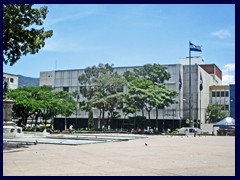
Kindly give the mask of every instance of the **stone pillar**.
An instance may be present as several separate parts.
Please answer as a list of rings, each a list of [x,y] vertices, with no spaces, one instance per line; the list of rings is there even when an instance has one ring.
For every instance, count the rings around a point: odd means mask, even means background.
[[[5,99],[7,100],[3,100],[3,126],[13,126],[17,125],[12,121],[12,109],[13,105],[15,102],[16,101]]]

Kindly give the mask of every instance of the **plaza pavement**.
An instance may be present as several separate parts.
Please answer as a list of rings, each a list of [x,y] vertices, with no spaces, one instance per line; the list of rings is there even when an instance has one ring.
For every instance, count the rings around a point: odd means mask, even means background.
[[[235,137],[231,136],[209,136],[195,137],[191,136],[187,137],[173,136],[148,136],[148,138],[117,142],[112,142],[92,144],[82,145],[58,145],[48,144],[26,145],[15,148],[3,149],[3,175],[6,176],[235,176]]]

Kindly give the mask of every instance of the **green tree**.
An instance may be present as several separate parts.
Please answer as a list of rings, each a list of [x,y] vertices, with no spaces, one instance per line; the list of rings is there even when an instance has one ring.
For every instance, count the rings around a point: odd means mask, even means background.
[[[27,122],[27,119],[32,116],[35,120],[35,127],[36,125],[39,117],[42,116],[45,120],[49,118],[55,117],[55,116],[60,114],[64,116],[69,116],[75,111],[76,107],[76,103],[73,98],[73,95],[67,92],[52,92],[52,88],[46,86],[43,86],[39,87],[23,87],[13,90],[10,91],[6,93],[6,97],[10,99],[15,100],[16,102],[13,106],[13,111],[14,115],[21,118],[18,122],[18,126],[25,126]]]
[[[127,79],[128,83],[129,92],[130,96],[127,96],[131,99],[130,102],[134,103],[135,107],[138,107],[135,109],[141,109],[142,111],[142,116],[144,116],[144,110],[146,110],[148,114],[148,119],[150,120],[151,119],[150,114],[153,109],[157,110],[156,111],[156,127],[158,127],[158,109],[160,108],[161,109],[173,103],[176,103],[175,98],[177,94],[177,92],[173,90],[167,89],[163,83],[165,81],[170,79],[170,74],[166,71],[166,67],[164,67],[158,64],[152,64],[154,65],[147,64],[140,68],[136,69],[135,68],[133,72],[128,71],[124,73],[124,77]]]
[[[83,73],[79,78],[80,82],[85,82],[85,86],[82,89],[83,95],[88,99],[83,102],[82,103],[82,109],[83,109],[89,112],[91,111],[92,107],[95,107],[100,110],[99,120],[101,119],[105,120],[105,113],[109,114],[108,115],[108,118],[107,125],[109,125],[112,119],[118,117],[119,115],[119,111],[122,107],[123,89],[124,84],[125,86],[125,79],[117,73],[113,72],[113,68],[107,64],[97,67],[97,69],[94,65],[92,68],[87,68],[84,75]]]
[[[123,91],[123,87],[126,83],[125,84],[125,79],[117,73],[115,72],[111,72],[113,73],[106,74],[102,74],[98,77],[100,78],[95,79],[94,92],[95,92],[93,98],[92,104],[97,107],[102,107],[102,110],[106,111],[109,115],[110,120],[116,117],[118,113],[117,112],[118,109],[121,109],[122,105],[122,99],[124,94]]]
[[[154,63],[153,65],[149,64],[147,64],[142,67],[138,69],[134,69],[134,73],[138,78],[142,77],[149,80],[153,82],[164,83],[164,81],[169,80],[171,76],[170,75],[166,70],[167,70],[167,67],[161,66],[160,64],[156,64]]]
[[[38,9],[32,7],[32,4],[4,4],[3,7],[3,63],[13,65],[18,61],[22,55],[33,54],[37,53],[45,44],[45,39],[50,38],[53,34],[53,30],[44,31],[44,28],[42,27],[38,29],[32,27],[43,26],[43,20],[45,19],[49,9],[45,6]]]
[[[227,115],[223,110],[223,105],[219,104],[209,104],[206,110],[206,123],[215,123],[222,119],[226,117]]]

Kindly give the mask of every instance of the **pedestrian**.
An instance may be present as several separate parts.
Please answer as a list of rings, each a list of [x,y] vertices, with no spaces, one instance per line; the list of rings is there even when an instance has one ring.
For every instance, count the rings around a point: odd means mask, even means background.
[[[132,128],[131,131],[132,135],[134,132],[134,128]]]
[[[73,125],[70,125],[69,129],[69,133],[72,134],[74,133],[72,131]]]
[[[194,137],[196,137],[197,131],[198,130],[194,129]]]

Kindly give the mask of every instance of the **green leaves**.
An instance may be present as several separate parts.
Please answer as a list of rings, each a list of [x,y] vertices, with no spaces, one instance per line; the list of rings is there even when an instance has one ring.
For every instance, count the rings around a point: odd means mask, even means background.
[[[219,104],[209,104],[206,110],[206,114],[207,116],[206,121],[209,123],[215,123],[224,118],[227,116],[225,112],[223,112],[223,105]]]
[[[130,106],[129,110],[133,108],[131,107],[136,107],[136,111],[138,109],[142,109],[142,113],[144,108],[147,111],[149,115],[149,120],[150,118],[150,111],[155,107],[156,111],[159,108],[163,108],[164,106],[168,106],[173,103],[175,103],[174,97],[175,98],[177,94],[177,92],[169,89],[166,89],[163,83],[164,81],[169,79],[170,78],[170,74],[166,71],[166,68],[158,64],[154,64],[152,65],[148,64],[138,69],[134,69],[134,71],[132,72],[128,71],[124,73],[124,77],[127,79],[128,83],[129,93],[127,106]],[[128,112],[128,107],[125,107],[125,111],[127,110]]]
[[[121,109],[126,115],[130,113],[134,113],[140,110],[146,110],[150,114],[150,112],[153,108],[157,109],[175,103],[175,98],[178,92],[168,89],[166,89],[163,83],[166,80],[170,79],[170,74],[166,71],[166,67],[156,64],[152,65],[148,64],[138,69],[134,69],[133,72],[128,71],[122,76],[113,71],[112,65],[105,64],[91,67],[85,69],[83,74],[79,77],[79,81],[81,85],[80,91],[86,99],[81,103],[81,108],[88,111],[93,107],[95,107],[101,110],[103,117],[104,115],[104,111],[107,111],[111,117],[116,117]],[[127,86],[128,90],[127,92],[123,92],[123,86]]]
[[[83,74],[79,77],[79,82],[85,87],[81,87],[81,92],[86,99],[82,104],[81,108],[85,110],[90,111],[92,107],[95,107],[103,111],[108,111],[111,117],[116,117],[118,113],[115,111],[121,107],[123,95],[122,90],[123,92],[123,87],[126,83],[126,80],[121,76],[115,72],[113,72],[113,68],[112,65],[106,64],[99,64],[98,67],[94,66],[90,68],[90,67],[85,69]],[[104,116],[104,112],[102,115]]]
[[[14,65],[18,61],[22,55],[27,55],[28,53],[33,54],[37,53],[45,44],[45,39],[50,38],[53,34],[53,30],[46,31],[41,27],[40,29],[34,28],[29,28],[33,26],[35,27],[43,25],[43,21],[46,17],[48,10],[46,6],[42,7],[39,9],[33,9],[31,4],[3,4],[3,23],[4,27],[3,40],[3,62],[6,64],[10,63],[10,66]]]
[[[76,109],[76,103],[73,98],[73,94],[71,94],[67,92],[52,92],[52,88],[45,86],[41,86],[43,87],[24,87],[13,90],[6,93],[7,98],[15,100],[16,102],[13,107],[13,111],[18,117],[22,117],[22,119],[26,119],[31,115],[36,113],[39,115],[37,116],[41,115],[45,118],[43,119],[48,119],[60,114],[64,116],[70,116]]]

